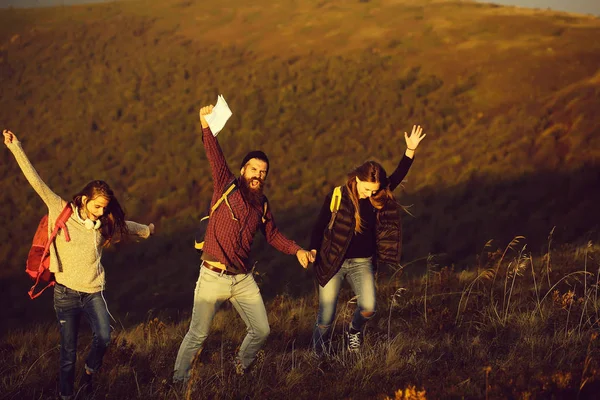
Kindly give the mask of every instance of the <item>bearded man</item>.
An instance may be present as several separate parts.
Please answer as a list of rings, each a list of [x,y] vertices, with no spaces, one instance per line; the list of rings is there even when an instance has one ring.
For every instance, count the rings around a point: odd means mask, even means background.
[[[306,268],[309,262],[314,262],[314,253],[303,249],[293,241],[285,237],[277,228],[271,211],[262,190],[269,170],[269,160],[263,151],[252,151],[245,156],[241,164],[240,177],[236,178],[228,167],[220,145],[210,129],[205,117],[212,112],[213,104],[200,109],[199,115],[202,128],[202,139],[210,165],[214,190],[210,207],[217,202],[233,181],[239,190],[232,191],[210,217],[206,232],[199,277],[195,289],[193,311],[189,329],[180,346],[175,364],[173,382],[185,382],[189,379],[192,362],[207,337],[215,314],[223,302],[229,300],[246,324],[247,334],[234,361],[236,373],[243,374],[253,362],[270,332],[265,306],[259,289],[253,277],[249,259],[250,250],[256,231],[261,230],[269,244],[283,253],[296,256],[302,267]]]

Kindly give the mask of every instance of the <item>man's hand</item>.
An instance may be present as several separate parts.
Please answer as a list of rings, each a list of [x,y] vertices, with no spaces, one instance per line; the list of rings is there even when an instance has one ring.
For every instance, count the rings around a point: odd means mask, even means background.
[[[317,250],[313,249],[308,253],[310,254],[309,259],[310,262],[313,263],[315,262],[316,258]]]
[[[7,130],[3,130],[4,142],[5,145],[8,146],[14,142],[15,143],[19,142],[18,141],[17,137],[11,131]]]
[[[299,262],[305,270],[308,266],[309,262],[312,262],[311,259],[314,261],[314,257],[312,256],[312,252],[302,249],[301,249],[297,251],[296,256]],[[316,250],[315,253],[316,255]]]
[[[199,114],[201,125],[203,129],[208,127],[208,124],[205,118],[205,116],[211,113],[214,107],[213,105],[209,105],[209,106],[202,107],[199,112]]]

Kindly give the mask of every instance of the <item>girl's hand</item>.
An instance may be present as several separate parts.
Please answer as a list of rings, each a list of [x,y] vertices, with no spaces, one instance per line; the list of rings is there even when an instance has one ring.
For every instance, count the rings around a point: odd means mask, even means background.
[[[19,142],[18,141],[17,137],[11,131],[7,130],[3,130],[4,142],[5,145],[8,146],[14,142],[15,143]]]
[[[421,141],[425,138],[426,134],[422,134],[423,130],[420,125],[413,125],[412,131],[410,137],[406,132],[404,134],[407,147],[407,150],[415,151]]]

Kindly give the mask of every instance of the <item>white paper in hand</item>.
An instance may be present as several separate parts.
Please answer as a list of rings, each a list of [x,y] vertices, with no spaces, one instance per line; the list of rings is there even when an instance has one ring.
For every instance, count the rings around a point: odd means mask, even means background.
[[[211,113],[205,116],[205,118],[214,137],[222,130],[226,123],[229,118],[231,117],[232,113],[225,100],[222,95],[219,94],[217,102]]]

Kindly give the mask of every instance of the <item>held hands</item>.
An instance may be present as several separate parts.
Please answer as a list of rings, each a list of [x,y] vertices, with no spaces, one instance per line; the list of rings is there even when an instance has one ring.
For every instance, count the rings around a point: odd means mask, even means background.
[[[3,130],[4,142],[4,143],[7,147],[11,144],[14,143],[18,143],[18,140],[16,136],[11,131],[7,130]]]
[[[423,130],[420,125],[413,125],[412,131],[410,136],[405,132],[404,134],[407,147],[407,151],[415,151],[421,141],[425,138],[426,134],[422,134]]]
[[[206,115],[211,114],[214,107],[213,105],[208,105],[210,106],[205,106],[200,109],[199,114],[201,125],[203,129],[208,127],[208,124],[205,118]]]
[[[151,222],[148,226],[150,233],[151,236],[155,234],[155,225],[152,223]]]
[[[305,270],[308,266],[308,264],[315,261],[316,254],[316,250],[306,251],[308,250],[301,249],[297,251],[296,256],[299,262]]]

